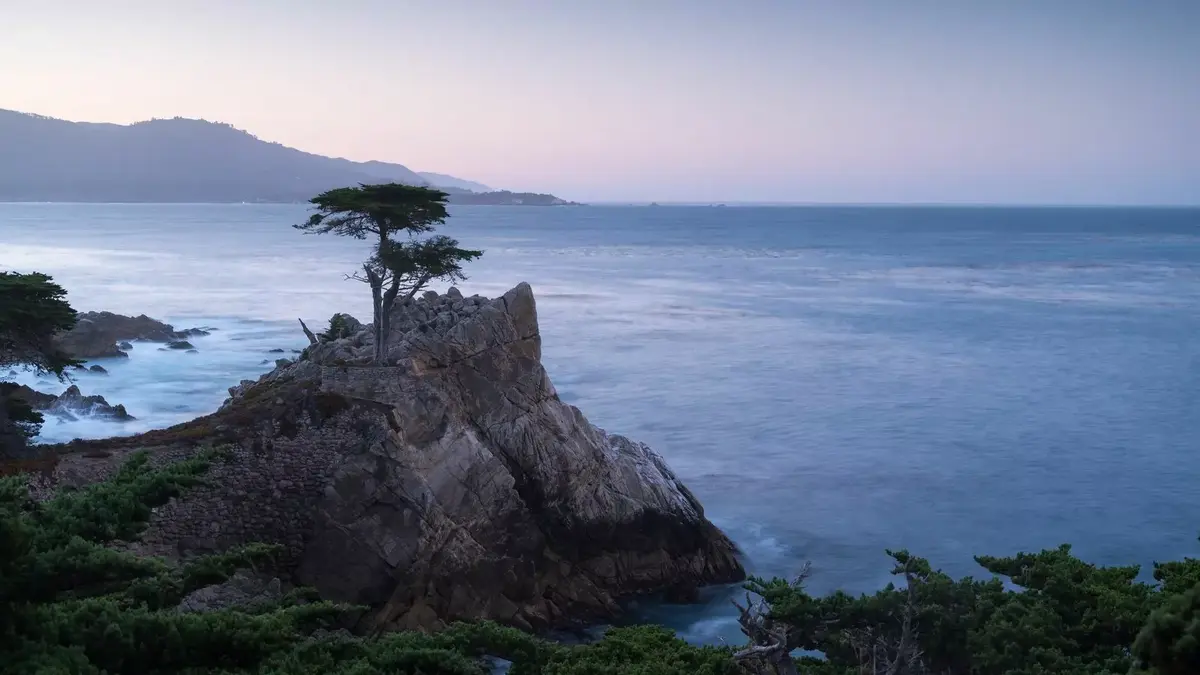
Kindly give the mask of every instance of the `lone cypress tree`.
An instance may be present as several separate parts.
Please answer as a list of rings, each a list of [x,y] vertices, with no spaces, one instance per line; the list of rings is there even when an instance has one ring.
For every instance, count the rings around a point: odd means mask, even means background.
[[[447,193],[431,188],[392,183],[340,188],[325,192],[309,200],[316,212],[304,223],[294,226],[307,233],[330,233],[373,242],[372,253],[357,272],[348,277],[368,284],[372,293],[376,363],[383,363],[390,334],[390,309],[401,293],[410,298],[433,280],[465,280],[461,265],[482,255],[481,251],[460,248],[457,240],[441,235],[418,240],[418,235],[430,233],[448,217],[446,207]]]

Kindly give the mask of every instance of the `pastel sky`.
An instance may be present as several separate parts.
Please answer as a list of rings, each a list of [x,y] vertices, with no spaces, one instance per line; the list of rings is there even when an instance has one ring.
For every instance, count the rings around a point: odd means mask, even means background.
[[[263,138],[321,154],[398,162],[417,170],[440,171],[502,187],[545,191],[580,200],[872,202],[1200,203],[1200,0],[1006,0],[980,1],[624,0],[335,0],[0,0],[0,107],[75,120],[120,122],[179,116],[225,121]]]

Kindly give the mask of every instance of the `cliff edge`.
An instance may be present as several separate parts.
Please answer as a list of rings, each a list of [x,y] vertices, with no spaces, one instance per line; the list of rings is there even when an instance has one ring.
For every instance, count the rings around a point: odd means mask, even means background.
[[[344,339],[312,345],[299,360],[231,389],[231,399],[214,415],[139,437],[68,445],[53,475],[42,485],[89,482],[109,473],[132,449],[151,448],[157,462],[182,457],[204,444],[226,443],[235,448],[231,460],[213,467],[210,483],[159,509],[139,547],[144,551],[178,558],[252,541],[280,542],[288,548],[284,565],[296,583],[315,586],[325,598],[370,606],[363,629],[435,629],[455,619],[491,619],[525,628],[542,629],[616,617],[621,597],[740,580],[745,576],[731,541],[705,518],[701,505],[650,447],[592,426],[578,409],[560,401],[542,365],[536,306],[531,288],[523,283],[497,299],[431,294],[396,306],[386,365],[371,364],[372,332],[363,329]]]

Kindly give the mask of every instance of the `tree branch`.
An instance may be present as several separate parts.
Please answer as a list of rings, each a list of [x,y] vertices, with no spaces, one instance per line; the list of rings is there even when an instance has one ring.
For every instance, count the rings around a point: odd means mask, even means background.
[[[317,344],[318,340],[311,330],[306,326],[302,319],[298,319],[306,336],[307,336],[311,344]]]

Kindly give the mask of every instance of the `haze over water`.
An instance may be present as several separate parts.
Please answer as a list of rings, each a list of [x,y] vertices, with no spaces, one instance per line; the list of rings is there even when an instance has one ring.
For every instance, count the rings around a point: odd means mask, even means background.
[[[889,580],[884,548],[907,548],[956,575],[981,573],[970,558],[1073,543],[1083,558],[1104,563],[1140,563],[1200,555],[1200,501],[1195,499],[1200,460],[1200,209],[1187,209],[487,207],[455,209],[445,232],[486,252],[461,290],[493,296],[529,280],[537,297],[545,364],[560,394],[601,427],[647,442],[658,451],[744,550],[752,573],[788,575],[812,559],[814,589],[872,590]],[[50,273],[67,288],[76,309],[152,315],[182,326],[217,326],[192,355],[138,345],[128,362],[103,362],[110,376],[80,375],[83,393],[101,393],[139,418],[126,432],[164,426],[215,410],[231,385],[270,369],[263,364],[305,344],[296,317],[316,327],[338,310],[368,319],[369,295],[363,285],[342,279],[365,254],[364,243],[303,235],[290,228],[305,212],[293,205],[112,205],[0,204],[0,268]],[[651,610],[697,640],[737,634],[726,602],[715,595],[710,607]],[[46,440],[115,434],[121,426],[87,422],[46,426]]]

